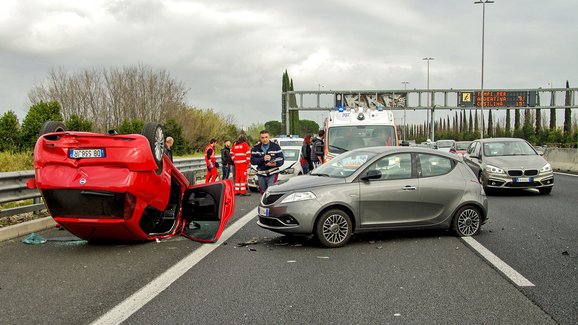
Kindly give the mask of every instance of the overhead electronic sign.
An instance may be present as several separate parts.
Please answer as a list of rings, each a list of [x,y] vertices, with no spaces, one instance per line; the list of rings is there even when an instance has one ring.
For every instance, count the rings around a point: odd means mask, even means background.
[[[536,91],[484,91],[484,107],[532,107],[536,106]],[[458,103],[458,107],[482,107],[482,98],[480,90],[476,92],[470,91],[459,92]]]

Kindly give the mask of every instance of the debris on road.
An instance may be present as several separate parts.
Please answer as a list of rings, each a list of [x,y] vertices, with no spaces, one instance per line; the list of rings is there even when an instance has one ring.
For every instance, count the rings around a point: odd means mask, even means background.
[[[22,240],[23,243],[31,245],[37,245],[46,243],[47,241],[45,238],[33,232],[34,233],[32,233]]]

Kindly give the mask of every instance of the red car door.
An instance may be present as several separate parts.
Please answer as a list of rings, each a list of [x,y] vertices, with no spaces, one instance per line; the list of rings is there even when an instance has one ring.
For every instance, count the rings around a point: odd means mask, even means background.
[[[182,233],[184,236],[196,241],[205,242],[214,242],[218,240],[224,229],[227,222],[234,213],[234,194],[232,180],[225,180],[207,184],[192,185],[188,187],[183,196],[182,207],[182,217],[183,223]]]

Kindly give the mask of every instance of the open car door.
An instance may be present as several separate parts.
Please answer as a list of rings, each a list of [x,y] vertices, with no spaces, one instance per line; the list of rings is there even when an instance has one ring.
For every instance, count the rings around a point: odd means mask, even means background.
[[[182,219],[184,223],[182,230],[182,235],[196,241],[205,242],[214,242],[218,240],[224,229],[227,222],[233,214],[234,210],[234,194],[232,180],[225,180],[208,184],[204,184],[192,185],[188,187],[183,196],[182,213]]]

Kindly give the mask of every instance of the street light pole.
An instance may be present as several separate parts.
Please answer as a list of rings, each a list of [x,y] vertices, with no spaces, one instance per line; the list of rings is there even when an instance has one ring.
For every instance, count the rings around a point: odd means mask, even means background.
[[[427,61],[427,80],[428,100],[428,108],[426,118],[426,125],[430,124],[429,125],[429,126],[426,133],[428,135],[430,127],[433,131],[433,124],[432,126],[429,120],[429,109],[431,106],[431,93],[429,92],[429,88],[430,72],[429,74],[430,68],[429,70],[430,65],[430,61],[436,59],[431,57],[427,57],[422,59]],[[433,139],[430,140],[433,141]]]
[[[403,141],[406,141],[407,126],[406,121],[406,116],[407,98],[407,91],[406,93],[406,103],[404,107],[404,128],[403,137]],[[407,81],[403,81],[401,82],[404,86],[404,91],[408,90],[407,89],[407,84],[409,84],[409,82]]]
[[[481,105],[480,107],[481,117],[480,138],[483,139],[484,133],[484,49],[485,27],[485,5],[488,3],[494,3],[494,0],[480,0],[473,3],[476,4],[482,4],[483,9],[482,26],[482,38],[481,61]]]

